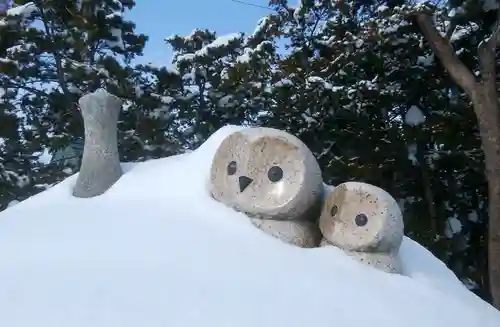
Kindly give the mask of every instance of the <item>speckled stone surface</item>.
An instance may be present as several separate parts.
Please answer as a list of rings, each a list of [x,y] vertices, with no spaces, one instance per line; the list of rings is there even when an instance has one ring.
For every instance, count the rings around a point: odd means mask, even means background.
[[[319,226],[324,239],[322,240],[321,245],[331,244],[343,249],[346,253],[360,261],[384,271],[395,273],[401,273],[401,268],[398,256],[404,233],[404,226],[401,212],[394,198],[385,191],[373,185],[356,182],[347,182],[337,186],[326,196],[319,222]]]
[[[318,227],[317,223],[311,221],[297,220],[292,221],[288,220],[275,220],[252,218],[251,219],[252,224],[266,233],[279,239],[286,243],[305,248],[313,248],[318,246],[322,238],[321,232]]]
[[[390,252],[388,253],[364,252],[348,251],[344,250],[345,253],[361,263],[368,265],[388,273],[394,273],[401,274],[402,268],[401,264],[400,259],[397,252],[395,253]],[[335,246],[323,238],[320,243],[320,247]]]
[[[79,174],[73,192],[74,197],[88,198],[100,195],[110,188],[122,175],[122,170],[119,159],[117,140],[117,124],[121,106],[122,100],[100,88],[93,93],[87,94],[80,98],[79,102],[81,113],[83,117],[85,129],[85,141],[82,162]]]
[[[314,156],[304,143],[294,136],[284,131],[269,128],[260,127],[243,129],[228,136],[221,144],[215,155],[212,163],[210,181],[210,192],[216,200],[227,205],[252,217],[264,220],[293,221],[312,221],[316,220],[321,209],[321,202],[323,198],[323,187],[321,170]],[[269,224],[258,224],[265,232],[283,239],[294,239],[293,231],[298,231],[293,227],[289,227],[290,235],[284,236],[282,230],[286,230],[283,224]]]

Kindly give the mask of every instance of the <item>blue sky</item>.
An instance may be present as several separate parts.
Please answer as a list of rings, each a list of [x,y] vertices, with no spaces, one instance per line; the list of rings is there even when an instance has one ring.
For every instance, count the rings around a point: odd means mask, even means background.
[[[259,19],[271,12],[262,8],[246,5],[228,0],[136,0],[136,5],[131,11],[127,12],[127,18],[137,24],[136,32],[148,35],[149,39],[145,49],[143,58],[138,59],[138,63],[146,63],[151,62],[156,65],[164,66],[170,64],[172,53],[163,39],[173,34],[188,35],[196,28],[205,28],[216,31],[218,35],[240,32],[248,33],[253,31]],[[263,6],[267,6],[269,0],[243,0],[241,1]]]

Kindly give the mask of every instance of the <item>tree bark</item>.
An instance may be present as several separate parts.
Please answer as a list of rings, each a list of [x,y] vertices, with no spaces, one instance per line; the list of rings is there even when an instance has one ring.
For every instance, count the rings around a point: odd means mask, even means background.
[[[489,281],[490,289],[494,304],[496,308],[500,309],[500,133],[499,106],[496,94],[489,93],[484,85],[479,85],[477,91],[474,95],[472,102],[478,119],[478,123],[485,160],[485,172],[488,182],[488,214],[489,218],[488,225],[488,263]]]
[[[427,162],[426,163],[424,152],[425,150],[422,141],[417,141],[417,147],[416,156],[422,179],[422,184],[424,191],[424,196],[427,206],[431,224],[432,232],[439,232],[438,227],[437,219],[438,217],[436,205],[435,198],[433,190],[432,179]]]
[[[433,51],[452,78],[467,94],[472,103],[477,119],[485,161],[485,174],[488,184],[489,211],[488,232],[488,269],[490,289],[494,306],[500,310],[500,107],[498,101],[498,95],[496,83],[496,58],[495,51],[500,39],[500,16],[490,37],[479,44],[478,50],[481,78],[477,81],[472,72],[460,61],[448,39],[440,35],[433,23],[432,17],[429,13],[419,12],[416,16],[416,21]]]

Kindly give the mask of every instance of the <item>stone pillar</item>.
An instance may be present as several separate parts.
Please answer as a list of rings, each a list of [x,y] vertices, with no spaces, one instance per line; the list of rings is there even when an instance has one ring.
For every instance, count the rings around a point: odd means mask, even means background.
[[[85,139],[83,155],[80,171],[73,192],[73,196],[81,198],[88,198],[100,195],[104,193],[120,178],[123,173],[119,159],[117,137],[117,126],[122,100],[103,89],[100,89],[92,93],[82,96],[79,101],[80,110],[83,117],[85,130]]]

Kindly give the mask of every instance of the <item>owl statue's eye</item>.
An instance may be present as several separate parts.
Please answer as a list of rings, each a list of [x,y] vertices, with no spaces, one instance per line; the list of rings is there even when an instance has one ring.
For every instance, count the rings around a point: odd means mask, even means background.
[[[276,182],[280,181],[283,177],[283,170],[278,166],[272,166],[268,171],[268,179],[272,182]]]
[[[339,206],[335,205],[331,208],[330,213],[330,215],[333,217],[337,215],[338,211],[338,207]]]
[[[368,221],[368,217],[364,214],[358,214],[355,218],[355,224],[360,227],[364,226],[366,225]]]
[[[227,167],[227,174],[230,176],[235,174],[237,170],[237,163],[234,161],[230,161]]]

